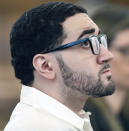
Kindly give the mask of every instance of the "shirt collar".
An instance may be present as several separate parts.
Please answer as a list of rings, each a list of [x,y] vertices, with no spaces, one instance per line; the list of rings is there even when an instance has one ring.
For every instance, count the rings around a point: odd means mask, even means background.
[[[75,113],[72,111],[67,107],[58,101],[44,93],[35,88],[23,85],[22,86],[21,94],[20,99],[20,101],[23,103],[28,104],[36,108],[45,110],[50,113],[61,119],[66,121],[73,125],[75,127],[81,130],[83,130],[84,126],[85,123],[90,124],[89,115],[91,114],[88,112],[83,111],[83,110],[79,112],[80,115],[79,116]]]

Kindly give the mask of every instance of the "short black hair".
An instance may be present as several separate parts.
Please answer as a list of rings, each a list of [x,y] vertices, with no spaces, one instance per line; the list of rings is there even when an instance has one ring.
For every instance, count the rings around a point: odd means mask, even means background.
[[[11,61],[14,68],[15,74],[15,76],[19,79],[20,79],[22,84],[31,86],[33,83],[34,77],[33,73],[34,69],[32,62],[34,55],[35,55],[43,51],[46,51],[56,47],[63,42],[63,34],[64,36],[63,28],[61,24],[62,23],[64,22],[66,18],[74,15],[78,13],[87,13],[86,9],[83,8],[79,6],[75,5],[71,3],[59,2],[51,2],[43,4],[42,4],[23,13],[23,14],[15,23],[12,28],[10,35],[10,41],[11,57]]]

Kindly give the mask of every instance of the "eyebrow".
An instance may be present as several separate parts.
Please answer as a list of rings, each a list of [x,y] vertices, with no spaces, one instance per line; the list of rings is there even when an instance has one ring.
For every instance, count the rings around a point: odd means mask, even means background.
[[[87,34],[90,34],[95,32],[95,29],[93,27],[92,29],[86,30],[83,31],[79,36],[77,40],[78,40],[82,37]],[[98,34],[100,34],[101,31],[99,30]]]

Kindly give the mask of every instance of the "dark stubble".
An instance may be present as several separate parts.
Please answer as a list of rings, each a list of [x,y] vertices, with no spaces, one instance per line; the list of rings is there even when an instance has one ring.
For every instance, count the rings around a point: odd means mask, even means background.
[[[96,78],[91,74],[89,74],[85,72],[79,73],[74,71],[69,67],[66,65],[61,56],[62,55],[57,55],[59,56],[56,56],[57,61],[61,72],[64,83],[67,87],[77,90],[82,93],[86,95],[87,95],[95,97],[100,97],[107,96],[113,94],[114,90],[115,92],[115,87],[114,83],[111,79],[111,77],[107,78],[109,82],[109,84],[105,86],[102,81],[101,79],[101,75],[100,75],[104,69],[109,68],[110,66],[109,64],[105,64],[101,70],[99,71],[98,75],[98,79],[94,79]]]

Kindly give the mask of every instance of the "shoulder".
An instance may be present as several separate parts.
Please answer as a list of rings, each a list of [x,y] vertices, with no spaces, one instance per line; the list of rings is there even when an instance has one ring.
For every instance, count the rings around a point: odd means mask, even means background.
[[[74,128],[69,125],[69,124],[64,121],[57,118],[53,115],[44,110],[42,110],[26,105],[22,106],[24,105],[18,104],[14,110],[10,119],[10,120],[7,125],[4,131],[29,131],[27,130],[36,131],[41,131],[45,130],[50,131],[56,130],[54,131],[68,131],[68,129],[72,128]]]

